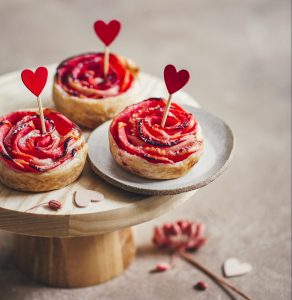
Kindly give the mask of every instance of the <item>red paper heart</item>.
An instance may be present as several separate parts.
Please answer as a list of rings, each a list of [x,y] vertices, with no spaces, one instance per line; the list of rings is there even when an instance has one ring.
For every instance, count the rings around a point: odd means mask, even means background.
[[[121,28],[121,24],[119,21],[115,20],[110,21],[107,25],[103,20],[99,20],[94,23],[94,29],[97,35],[103,42],[106,46],[109,46],[117,36],[119,33]]]
[[[48,76],[48,71],[46,67],[38,67],[35,72],[32,71],[28,69],[23,70],[21,74],[21,77],[24,84],[34,95],[38,97],[40,95],[44,88],[46,84]]]
[[[175,67],[175,66],[174,66],[170,64],[165,67],[164,72],[164,78],[166,86],[170,95],[176,92],[182,88],[189,80],[190,76],[188,71],[186,70],[180,70],[178,73]]]

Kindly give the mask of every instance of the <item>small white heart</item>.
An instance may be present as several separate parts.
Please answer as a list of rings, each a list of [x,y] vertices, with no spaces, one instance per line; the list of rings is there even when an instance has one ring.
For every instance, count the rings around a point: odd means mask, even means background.
[[[224,273],[226,277],[230,277],[239,276],[249,273],[252,270],[252,266],[250,264],[246,263],[241,263],[238,259],[234,258],[230,258],[226,260],[224,264]]]
[[[104,198],[103,194],[100,193],[92,190],[83,189],[75,192],[74,200],[75,204],[77,207],[82,208],[87,207],[90,203],[91,202],[98,202],[103,200]]]

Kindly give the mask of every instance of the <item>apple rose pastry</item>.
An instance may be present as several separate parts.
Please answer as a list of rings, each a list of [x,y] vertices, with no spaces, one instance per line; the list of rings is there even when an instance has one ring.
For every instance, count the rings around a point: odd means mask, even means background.
[[[159,98],[151,98],[136,104],[129,106],[112,121],[109,132],[109,140],[111,153],[118,164],[130,172],[146,178],[157,179],[170,179],[179,177],[183,175],[193,166],[197,163],[202,153],[203,147],[203,139],[201,129],[199,124],[192,114],[187,112],[177,104],[173,103],[170,108],[166,123],[164,127],[160,126],[163,116],[167,101]]]
[[[91,129],[95,128],[99,125],[107,120],[111,119],[127,106],[133,103],[137,95],[138,87],[137,79],[139,71],[136,65],[128,59],[112,54],[109,57],[109,66],[108,75],[104,77],[104,53],[88,53],[70,58],[61,63],[57,68],[53,86],[53,98],[58,110],[80,125]]]
[[[16,190],[38,192],[47,191],[61,188],[71,183],[77,179],[82,171],[86,160],[87,152],[87,145],[78,127],[63,115],[49,109],[44,109],[45,124],[47,132],[43,134],[41,128],[41,123],[40,118],[36,110],[17,111],[0,118],[0,181],[7,186]]]

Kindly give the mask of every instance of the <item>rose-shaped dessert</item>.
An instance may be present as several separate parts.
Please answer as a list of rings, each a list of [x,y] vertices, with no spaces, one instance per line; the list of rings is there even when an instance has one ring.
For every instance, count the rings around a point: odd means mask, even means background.
[[[186,111],[178,105],[174,103],[171,105],[168,117],[164,127],[160,126],[163,116],[167,101],[160,98],[151,98],[136,104],[129,106],[114,119],[111,124],[109,133],[110,149],[113,156],[117,163],[132,173],[148,178],[157,179],[168,179],[180,177],[186,173],[191,167],[197,163],[202,153],[203,147],[203,139],[200,126],[194,116]]]
[[[7,186],[17,190],[38,192],[58,189],[67,185],[76,180],[82,171],[86,159],[87,151],[87,145],[78,127],[63,115],[49,109],[44,109],[46,133],[42,133],[40,118],[36,110],[16,111],[0,118],[0,181]]]
[[[58,110],[80,125],[89,128],[94,128],[107,120],[111,119],[115,116],[128,105],[133,103],[138,89],[137,78],[139,71],[136,65],[128,59],[112,54],[109,57],[109,66],[108,75],[104,77],[104,53],[87,53],[70,58],[64,61],[57,67],[57,71],[54,79],[53,94],[53,98]]]

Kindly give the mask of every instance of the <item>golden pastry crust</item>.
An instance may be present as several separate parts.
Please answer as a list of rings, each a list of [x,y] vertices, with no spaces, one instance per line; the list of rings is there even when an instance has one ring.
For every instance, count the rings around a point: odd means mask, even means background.
[[[76,180],[80,175],[84,167],[86,160],[88,147],[84,140],[84,144],[80,150],[76,154],[72,159],[49,171],[40,174],[38,173],[20,172],[22,171],[15,170],[7,166],[4,162],[0,160],[0,181],[5,185],[13,189],[21,191],[42,192],[54,190],[62,188],[70,184]]]
[[[122,167],[130,172],[146,178],[153,179],[172,179],[180,177],[184,175],[198,162],[203,150],[203,145],[200,151],[198,151],[190,156],[186,159],[180,162],[172,164],[158,163],[152,163],[138,156],[130,154],[119,147],[114,140],[110,132],[109,133],[109,138],[110,150],[115,161]]]
[[[127,69],[131,70],[135,77],[133,84],[127,91],[116,96],[98,99],[87,98],[69,95],[56,80],[56,76],[53,85],[53,99],[58,110],[80,126],[91,129],[95,128],[104,122],[113,118],[114,117],[127,106],[134,103],[139,92],[139,77],[138,79],[139,70],[135,63],[128,59],[120,57]]]

